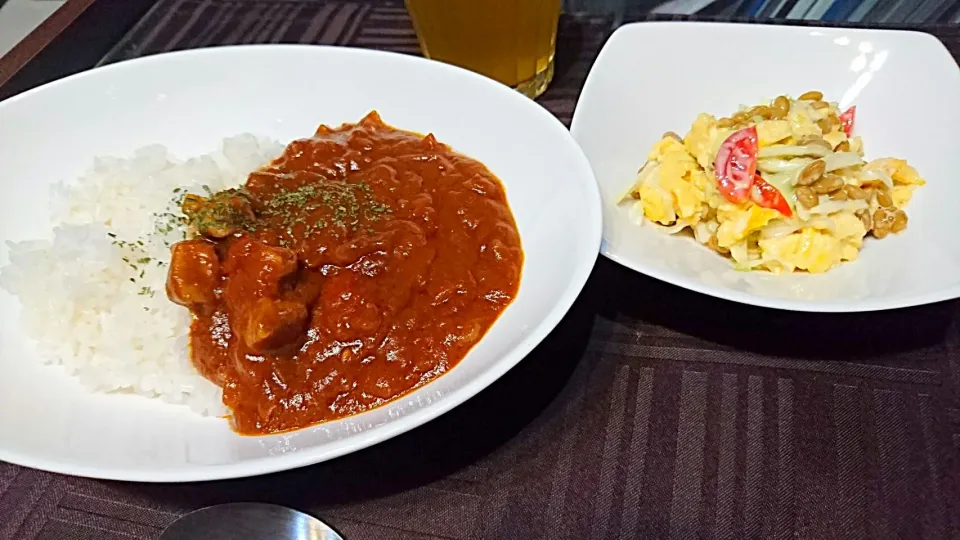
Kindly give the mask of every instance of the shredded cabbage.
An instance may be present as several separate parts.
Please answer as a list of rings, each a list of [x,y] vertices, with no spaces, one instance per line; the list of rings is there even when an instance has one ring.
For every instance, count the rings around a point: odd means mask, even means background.
[[[886,172],[881,170],[872,169],[859,172],[859,178],[863,184],[864,183],[870,182],[878,180],[882,181],[887,187],[892,189],[894,185],[892,177]]]
[[[747,240],[745,240],[733,245],[730,249],[730,254],[734,261],[734,266],[736,270],[743,271],[750,271],[764,264],[759,252],[755,250],[752,252],[748,246]]]
[[[631,221],[639,225],[645,225],[648,221],[645,216],[642,201],[636,200],[630,205],[629,212],[629,217]],[[649,223],[653,223],[651,220]]]
[[[863,209],[868,208],[867,202],[860,200],[848,200],[844,201],[832,200],[825,200],[815,207],[808,210],[810,215],[828,215],[847,210],[854,212]]]
[[[825,171],[828,172],[850,167],[860,166],[864,163],[861,157],[856,152],[837,152],[829,155],[824,158],[825,167]]]
[[[635,182],[617,199],[618,204],[632,198],[632,193],[638,190],[646,181],[659,167],[659,163],[652,161],[647,161],[644,165],[638,172]]]
[[[793,171],[777,174],[771,174],[761,175],[762,178],[770,184],[777,188],[788,202],[791,207],[795,206],[795,187],[799,174],[802,169],[798,169]]]
[[[684,223],[676,223],[673,225],[667,226],[651,221],[646,222],[650,224],[656,228],[660,229],[660,231],[666,234],[671,235],[675,234],[685,229],[688,225]]]
[[[756,166],[761,172],[772,173],[797,172],[814,160],[807,158],[785,159],[775,158],[759,159]]]
[[[803,228],[811,228],[829,231],[832,234],[836,232],[836,224],[834,220],[827,217],[816,216],[808,220],[790,219],[780,220],[773,222],[761,230],[760,237],[763,239],[775,238],[791,234]]]
[[[745,241],[737,243],[730,247],[730,252],[731,256],[738,264],[749,268],[749,253]]]
[[[792,219],[790,220],[779,220],[768,225],[762,229],[760,235],[762,239],[775,238],[788,235],[800,229],[802,226],[799,220]]]
[[[759,149],[757,155],[759,159],[784,156],[808,156],[825,157],[833,152],[821,146],[815,145],[808,145],[804,146],[794,145],[771,145]]]
[[[710,228],[716,229],[716,224],[712,228],[710,223],[706,222],[698,222],[693,228],[695,239],[702,244],[707,244],[712,236],[716,231]]]
[[[818,216],[828,216],[846,210],[850,210],[854,212],[862,207],[866,207],[866,203],[862,201],[854,201],[850,200],[844,201],[838,201],[829,199],[825,197],[821,197],[821,202],[815,207],[808,209],[798,204],[796,207],[796,215],[804,223],[813,221]]]

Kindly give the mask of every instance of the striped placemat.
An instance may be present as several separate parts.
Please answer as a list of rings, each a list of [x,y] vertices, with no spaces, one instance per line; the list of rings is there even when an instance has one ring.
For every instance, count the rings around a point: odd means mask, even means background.
[[[525,360],[486,391],[426,426],[370,449],[320,465],[266,477],[196,485],[138,485],[66,477],[0,463],[0,539],[89,540],[153,539],[179,515],[212,503],[264,500],[313,512],[338,528],[349,540],[438,539],[829,538],[960,538],[960,306],[956,303],[852,317],[774,313],[726,303],[659,283],[600,259],[583,294],[557,329]],[[238,43],[317,43],[376,48],[417,55],[416,41],[402,3],[318,0],[161,0],[103,62],[112,62],[170,50]],[[560,27],[557,78],[540,102],[568,122],[588,69],[609,32],[610,20],[602,16],[565,16]],[[926,27],[959,55],[960,32],[952,25]]]

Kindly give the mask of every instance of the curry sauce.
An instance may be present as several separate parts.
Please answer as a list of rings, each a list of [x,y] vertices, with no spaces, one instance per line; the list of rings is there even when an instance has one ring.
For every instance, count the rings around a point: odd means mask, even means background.
[[[291,142],[279,158],[250,175],[243,188],[185,199],[183,209],[198,235],[173,246],[166,291],[172,300],[190,308],[195,317],[190,336],[192,361],[203,375],[223,388],[225,405],[230,408],[235,429],[244,435],[286,431],[370,410],[418,388],[453,368],[486,332],[517,294],[523,262],[521,240],[501,183],[483,164],[455,152],[434,138],[391,128],[374,111],[354,126],[320,127],[313,137]]]

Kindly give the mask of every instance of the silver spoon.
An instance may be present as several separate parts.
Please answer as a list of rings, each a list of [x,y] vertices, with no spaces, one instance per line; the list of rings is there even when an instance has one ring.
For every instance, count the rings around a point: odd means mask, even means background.
[[[259,503],[231,503],[212,506],[195,511],[181,517],[163,531],[159,540],[258,540],[262,539],[277,540],[345,540],[335,530],[313,516],[282,506]]]

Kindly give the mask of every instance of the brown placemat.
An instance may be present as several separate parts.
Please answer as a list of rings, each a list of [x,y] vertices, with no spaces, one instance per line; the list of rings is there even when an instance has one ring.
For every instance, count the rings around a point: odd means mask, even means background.
[[[209,504],[234,501],[262,501],[290,505],[319,515],[352,540],[428,539],[697,538],[960,538],[960,305],[956,302],[888,313],[847,316],[816,316],[754,309],[709,298],[654,281],[600,259],[584,293],[558,328],[528,358],[486,391],[434,422],[373,448],[328,463],[261,478],[191,485],[154,485],[108,482],[61,476],[0,463],[0,539],[95,540],[152,539],[179,515]],[[417,53],[416,40],[402,3],[307,0],[162,0],[104,61],[109,62],[170,50],[233,43],[290,42],[338,44]],[[582,83],[610,27],[606,19],[567,16],[560,26],[557,79],[540,102],[568,123]],[[960,55],[960,29],[943,26],[926,28]]]

